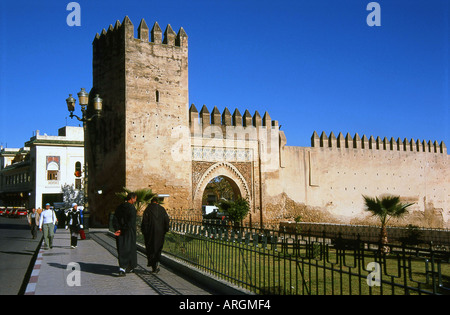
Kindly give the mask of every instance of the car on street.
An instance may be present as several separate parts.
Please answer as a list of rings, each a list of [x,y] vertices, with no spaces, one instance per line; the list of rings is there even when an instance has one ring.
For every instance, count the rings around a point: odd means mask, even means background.
[[[19,208],[15,214],[15,216],[20,218],[22,217],[26,217],[28,212],[27,209],[23,208]]]
[[[7,207],[5,212],[5,216],[11,218],[16,218],[26,216],[27,212],[27,210],[23,207]]]
[[[3,216],[5,214],[6,208],[4,207],[0,207],[0,216]]]

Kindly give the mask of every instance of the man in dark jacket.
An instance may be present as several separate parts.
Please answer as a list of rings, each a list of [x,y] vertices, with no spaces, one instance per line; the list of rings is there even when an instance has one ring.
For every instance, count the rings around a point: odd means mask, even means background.
[[[144,212],[142,220],[141,229],[144,236],[145,243],[148,262],[148,266],[151,266],[154,273],[159,272],[159,263],[166,233],[169,229],[169,217],[164,207],[158,204],[158,203],[155,197]]]
[[[115,231],[118,255],[119,269],[119,276],[125,276],[125,272],[132,272],[137,266],[137,257],[136,234],[136,209],[133,204],[136,202],[137,197],[135,193],[129,193],[125,202],[118,206],[113,217],[113,227]]]
[[[72,249],[77,247],[77,242],[80,231],[83,227],[81,220],[81,216],[80,212],[76,203],[72,203],[72,208],[67,214],[66,225],[66,229],[70,227],[71,241],[71,247]]]

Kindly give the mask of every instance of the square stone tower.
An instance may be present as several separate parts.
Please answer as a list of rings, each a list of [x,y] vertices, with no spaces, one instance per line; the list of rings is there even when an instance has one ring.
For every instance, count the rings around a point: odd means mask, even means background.
[[[88,152],[89,200],[92,219],[104,224],[110,212],[115,210],[119,200],[112,197],[124,187],[131,189],[151,188],[155,193],[171,195],[166,201],[167,206],[176,209],[189,209],[192,205],[191,188],[192,164],[190,158],[190,143],[188,109],[189,98],[188,91],[188,38],[182,27],[176,34],[169,24],[163,33],[157,22],[150,31],[143,18],[138,26],[136,39],[134,26],[127,16],[122,23],[118,21],[100,34],[96,35],[93,44],[93,87],[90,93],[90,98],[98,94],[103,98],[104,109],[101,118],[95,119],[88,124],[87,148]]]

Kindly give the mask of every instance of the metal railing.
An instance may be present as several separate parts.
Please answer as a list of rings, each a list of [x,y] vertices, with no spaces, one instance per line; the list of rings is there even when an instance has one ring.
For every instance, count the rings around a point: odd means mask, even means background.
[[[384,245],[376,242],[363,241],[358,237],[349,240],[343,236],[328,236],[325,231],[321,236],[308,234],[307,231],[287,231],[249,228],[235,228],[225,224],[216,224],[177,220],[171,220],[170,232],[166,234],[164,252],[217,277],[258,294],[305,295],[392,295],[419,294],[450,294],[450,254],[447,249],[441,250],[435,248],[431,245],[426,247],[409,246],[405,244],[389,244],[387,253]]]
[[[280,227],[288,231],[305,231],[313,235],[314,234],[322,235],[325,230],[328,236],[343,234],[347,238],[351,238],[355,239],[358,235],[362,241],[366,241],[377,242],[380,237],[380,226],[366,225],[343,224],[327,223],[297,222],[284,222],[280,222]],[[406,226],[387,226],[387,234],[388,232],[390,242],[402,242],[419,244],[420,243],[432,243],[437,246],[450,246],[450,230],[448,229],[428,228],[418,227],[411,225]]]

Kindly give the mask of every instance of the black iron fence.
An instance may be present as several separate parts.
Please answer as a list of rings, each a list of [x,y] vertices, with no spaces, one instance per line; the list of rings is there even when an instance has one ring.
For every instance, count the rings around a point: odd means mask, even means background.
[[[258,294],[307,295],[392,295],[419,294],[450,294],[450,254],[447,247],[437,248],[431,244],[419,247],[403,243],[390,244],[386,247],[377,242],[363,240],[359,236],[347,238],[341,234],[311,233],[300,230],[276,230],[247,228],[234,228],[226,224],[216,224],[177,220],[172,220],[170,231],[166,236],[164,252],[215,276]]]
[[[326,223],[296,222],[280,222],[280,228],[288,231],[300,232],[304,234],[307,233],[311,235],[322,235],[325,230],[327,235],[336,237],[339,235],[349,239],[354,239],[359,238],[364,241],[377,242],[380,238],[380,226],[340,224]],[[389,237],[389,241],[395,243],[405,243],[409,245],[430,244],[437,246],[450,246],[450,229],[425,228],[409,225],[404,227],[388,226],[387,231]]]

